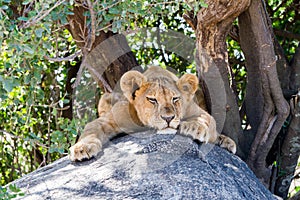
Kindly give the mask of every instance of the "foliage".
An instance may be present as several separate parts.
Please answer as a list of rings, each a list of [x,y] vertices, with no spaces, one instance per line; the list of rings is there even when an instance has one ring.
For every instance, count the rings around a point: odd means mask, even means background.
[[[0,127],[1,167],[0,185],[4,185],[13,180],[41,166],[45,165],[66,154],[70,145],[74,143],[77,133],[81,131],[83,124],[92,116],[80,116],[80,118],[65,117],[65,113],[73,102],[72,95],[80,95],[75,92],[71,93],[67,88],[67,84],[74,84],[74,80],[69,77],[68,72],[79,66],[82,58],[81,49],[68,30],[70,24],[69,17],[73,16],[81,1],[85,9],[86,25],[89,29],[87,34],[83,29],[82,35],[92,35],[99,36],[103,31],[122,32],[127,32],[147,27],[154,27],[164,30],[174,30],[195,39],[194,34],[182,18],[183,12],[190,11],[196,13],[201,7],[208,6],[203,2],[190,1],[146,0],[124,0],[96,1],[88,0],[84,1],[64,0],[35,1],[25,0],[18,1],[12,0],[0,0]],[[280,32],[284,31],[299,35],[300,27],[299,15],[294,8],[295,1],[268,0],[267,5],[278,39],[289,59],[295,52],[298,42],[291,37],[283,36]],[[195,72],[195,64],[165,49],[158,39],[157,44],[149,47],[141,45],[132,50],[140,64],[145,65],[152,63],[164,66],[171,66],[180,73],[187,71]],[[242,106],[245,93],[247,73],[244,66],[244,57],[238,42],[232,38],[228,38],[227,41],[230,65],[232,66],[232,82],[239,101],[239,106]],[[97,95],[83,89],[78,90],[88,92],[82,94],[82,99]],[[7,189],[1,187],[0,194],[9,199]],[[92,37],[81,38],[87,46]],[[133,38],[128,40],[131,47],[138,42]],[[95,114],[95,107],[91,106],[89,113]],[[76,102],[80,104],[76,109],[87,106]],[[92,101],[90,105],[96,102]]]
[[[239,46],[238,42],[230,38],[227,39],[228,53],[230,65],[232,69],[232,77],[228,77],[233,79],[231,80],[233,86],[232,86],[235,92],[238,99],[239,106],[241,107],[242,105],[245,94],[246,88],[247,78],[247,74],[244,61],[245,61],[245,59],[242,51],[240,46]]]
[[[64,8],[59,9],[54,13],[50,14],[44,19],[48,22],[32,27],[26,28],[20,28],[24,22],[28,22],[37,15],[41,5],[45,9],[50,6],[46,3],[42,4],[34,4],[35,8],[28,13],[26,17],[17,15],[21,8],[26,9],[29,5],[29,1],[17,2],[6,1],[0,1],[0,11],[1,35],[0,78],[0,116],[1,120],[0,129],[0,145],[3,150],[1,153],[1,175],[0,184],[5,184],[38,167],[46,164],[60,157],[60,153],[66,153],[67,147],[66,141],[73,142],[77,134],[75,122],[67,119],[61,118],[62,109],[68,100],[66,91],[64,90],[67,68],[67,63],[56,63],[47,61],[44,56],[61,55],[65,55],[74,52],[76,48],[69,33],[65,30],[52,34],[53,31],[61,24],[57,23],[57,14],[62,13],[66,16]]]
[[[1,175],[0,180],[1,186],[41,166],[45,165],[66,154],[69,147],[74,141],[82,126],[82,120],[64,118],[64,113],[70,103],[72,94],[68,93],[66,86],[68,79],[68,71],[80,63],[80,58],[72,61],[61,59],[78,53],[79,49],[67,28],[69,24],[67,16],[74,15],[73,10],[79,6],[77,1],[54,0],[46,1],[28,1],[0,0],[0,120],[0,130],[1,162]],[[182,23],[182,19],[173,21],[173,15],[166,17],[168,13],[175,13],[179,16],[178,10],[190,9],[189,5],[179,1],[126,1],[86,1],[84,6],[89,7],[88,3],[92,3],[93,10],[86,9],[85,15],[87,19],[87,28],[95,24],[96,36],[102,31],[110,30],[117,32],[148,26],[156,21],[161,24],[160,20],[163,19],[167,25],[173,23],[174,29],[178,23]],[[186,64],[175,56],[168,52],[173,64],[179,67]],[[160,56],[151,50],[154,58]],[[186,25],[180,29],[185,31]],[[149,62],[141,59],[142,62]]]
[[[267,3],[267,9],[269,13],[270,17],[272,21],[272,25],[281,45],[282,46],[286,56],[290,60],[295,52],[299,42],[300,36],[299,38],[300,32],[300,23],[299,19],[300,15],[299,10],[300,6],[293,0],[281,1],[283,0],[269,0]],[[297,38],[297,40],[294,39]]]
[[[0,186],[0,199],[5,200],[13,199],[14,198],[24,196],[24,193],[18,188],[14,185],[9,185],[8,187],[4,187]]]
[[[135,54],[136,58],[141,65],[145,66],[151,64],[159,64],[160,66],[167,67],[165,66],[171,67],[177,71],[180,74],[184,73],[189,68],[191,72],[195,73],[195,63],[190,61],[185,58],[181,57],[170,51],[165,47],[164,43],[164,39],[162,36],[164,30],[170,30],[181,34],[191,38],[195,40],[195,36],[193,31],[185,22],[182,16],[185,10],[181,5],[180,9],[175,11],[173,15],[158,15],[159,17],[154,20],[145,20],[139,19],[139,21],[135,23],[138,27],[146,27],[150,29],[153,27],[155,32],[158,32],[151,37],[151,41],[145,41],[144,34],[142,37],[138,37],[136,33],[134,37],[127,37],[129,45],[133,47],[132,50]],[[143,43],[140,42],[143,41]]]

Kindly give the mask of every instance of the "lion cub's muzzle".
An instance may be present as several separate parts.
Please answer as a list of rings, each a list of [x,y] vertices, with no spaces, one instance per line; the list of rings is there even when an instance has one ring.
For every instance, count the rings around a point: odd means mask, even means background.
[[[169,127],[170,123],[175,117],[174,115],[172,116],[162,116],[161,114],[161,118],[167,122],[167,123]]]
[[[160,119],[163,123],[164,125],[160,128],[158,129],[167,129],[165,128],[177,129],[179,125],[179,121],[175,115],[160,115],[160,118],[162,119]]]

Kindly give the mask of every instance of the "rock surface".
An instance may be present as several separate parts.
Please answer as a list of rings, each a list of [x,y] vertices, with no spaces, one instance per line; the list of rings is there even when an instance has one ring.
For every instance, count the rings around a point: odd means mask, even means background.
[[[97,157],[85,162],[70,162],[67,157],[61,159],[50,165],[46,166],[13,182],[26,193],[24,199],[120,199],[218,199],[222,200],[243,199],[275,199],[272,195],[257,179],[244,162],[237,157],[216,146],[208,144],[198,144],[189,138],[183,136],[171,134],[155,134],[150,131],[117,138],[105,145],[103,151]]]

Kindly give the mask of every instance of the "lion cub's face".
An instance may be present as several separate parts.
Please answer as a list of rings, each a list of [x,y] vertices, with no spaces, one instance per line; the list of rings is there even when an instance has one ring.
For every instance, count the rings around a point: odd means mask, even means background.
[[[171,87],[157,82],[148,82],[143,84],[139,89],[135,91],[134,96],[132,100],[132,104],[133,104],[137,112],[139,118],[144,125],[161,130],[167,128],[171,128],[175,129],[179,126],[180,120],[182,117],[182,104],[181,95],[179,91],[175,87]]]
[[[122,76],[120,85],[124,95],[134,107],[140,121],[146,126],[158,129],[160,130],[168,128],[177,129],[181,120],[184,116],[186,106],[193,97],[198,87],[198,80],[195,75],[187,74],[183,75],[179,80],[176,76],[170,74],[162,69],[158,68],[150,68],[151,76],[147,76],[136,71],[131,71],[126,73]]]

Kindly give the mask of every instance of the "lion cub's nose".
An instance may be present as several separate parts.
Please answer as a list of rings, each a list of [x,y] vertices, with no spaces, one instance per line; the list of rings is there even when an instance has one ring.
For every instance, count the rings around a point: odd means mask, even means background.
[[[168,124],[173,120],[175,116],[174,115],[172,116],[161,116],[162,119],[165,120]]]

